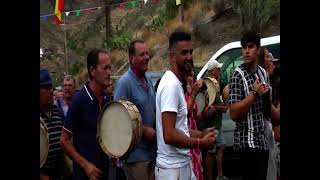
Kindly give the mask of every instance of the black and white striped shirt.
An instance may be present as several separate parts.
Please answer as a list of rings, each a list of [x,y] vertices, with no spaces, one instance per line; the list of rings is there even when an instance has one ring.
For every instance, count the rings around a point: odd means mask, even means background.
[[[63,124],[64,120],[64,116],[63,115],[56,105],[52,104],[49,108],[48,112],[48,116],[45,114],[41,112],[40,113],[41,118],[43,119],[46,125],[48,130],[49,140],[49,149],[48,156],[45,163],[41,169],[45,173],[51,175],[57,175],[59,167],[63,164],[63,152],[60,145],[60,138]]]
[[[235,130],[234,131],[234,149],[245,148],[255,148],[267,150],[268,149],[264,134],[264,122],[265,116],[263,108],[263,97],[258,97],[251,105],[248,112],[244,115],[242,121],[237,121]],[[253,73],[248,70],[248,66],[244,63],[236,68],[233,74],[230,79],[229,100],[230,104],[236,103],[242,100],[252,91],[254,82],[258,76],[261,83],[269,83],[269,79],[267,73],[263,68],[259,66],[257,72]]]

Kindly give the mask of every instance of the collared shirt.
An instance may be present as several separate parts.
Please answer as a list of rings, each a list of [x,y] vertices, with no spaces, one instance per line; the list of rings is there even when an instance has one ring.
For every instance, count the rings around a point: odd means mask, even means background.
[[[67,114],[66,120],[64,124],[63,128],[73,134],[73,143],[78,152],[86,159],[92,163],[96,166],[101,169],[103,168],[105,162],[101,161],[107,156],[102,153],[101,149],[96,139],[97,131],[97,122],[98,118],[101,108],[98,101],[96,97],[90,88],[88,83],[83,86],[79,92],[75,94],[73,98]],[[86,175],[82,168],[76,163],[73,163],[73,173],[75,179],[87,179]],[[103,104],[108,103],[104,101]]]
[[[48,130],[49,142],[49,150],[47,158],[45,163],[41,169],[40,170],[47,174],[49,174],[49,176],[57,176],[59,172],[59,166],[61,166],[63,162],[63,152],[60,145],[60,139],[64,118],[63,116],[56,105],[52,104],[49,108],[48,111],[48,115],[40,111],[40,115],[44,122]]]
[[[66,103],[65,102],[61,96],[59,99],[58,98],[56,102],[59,108],[60,108],[64,115],[65,118],[66,116],[68,111],[69,105]]]
[[[151,80],[147,76],[143,76],[147,82],[147,90],[145,90],[143,85],[141,81],[137,77],[129,67],[129,70],[122,76],[117,80],[114,95],[114,100],[118,100],[123,99],[127,100],[135,104],[139,111],[142,118],[143,125],[146,126],[151,127],[155,129],[155,121],[156,117],[155,112],[155,95]],[[135,149],[129,156],[127,160],[128,163],[135,162],[150,160],[155,160],[156,154],[156,142],[151,142],[147,140],[142,137],[141,142],[137,145]]]
[[[266,150],[268,149],[264,134],[264,124],[265,116],[263,108],[263,97],[258,97],[251,105],[249,111],[243,117],[241,121],[236,123],[236,127],[234,131],[234,145],[235,149],[244,148],[257,148]],[[254,80],[255,82],[257,75],[261,83],[269,83],[269,80],[265,70],[259,66],[257,72],[252,73],[248,70],[248,66],[243,62],[234,72],[230,79],[229,102],[231,104],[236,103],[244,99],[253,88]]]

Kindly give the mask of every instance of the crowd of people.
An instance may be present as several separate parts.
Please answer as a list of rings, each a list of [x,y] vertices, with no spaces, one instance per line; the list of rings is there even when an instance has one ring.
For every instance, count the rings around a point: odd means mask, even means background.
[[[89,80],[77,91],[75,77],[67,74],[63,80],[63,87],[53,89],[53,84],[47,69],[40,69],[40,116],[44,121],[47,127],[50,147],[46,161],[40,169],[40,180],[60,180],[64,179],[87,180],[110,179],[125,180],[205,180],[228,180],[223,171],[223,157],[225,146],[224,136],[222,130],[222,113],[230,113],[231,119],[237,124],[234,133],[234,150],[240,153],[241,163],[241,174],[244,180],[271,180],[280,179],[280,79],[278,62],[266,48],[260,46],[260,35],[254,32],[248,32],[243,35],[241,42],[244,63],[236,68],[230,79],[228,103],[223,101],[220,91],[219,78],[222,64],[213,59],[208,62],[208,77],[212,82],[216,94],[212,104],[206,103],[200,113],[196,100],[197,94],[205,89],[205,83],[203,79],[196,80],[195,70],[193,66],[193,51],[191,35],[183,31],[174,31],[169,38],[168,59],[170,66],[154,88],[149,77],[144,74],[148,71],[149,53],[146,43],[143,39],[134,39],[128,46],[130,68],[116,82],[115,87],[112,86],[111,75],[112,62],[109,53],[103,49],[92,49],[87,56],[87,68]],[[142,135],[141,140],[125,158],[117,159],[110,157],[104,153],[97,141],[97,121],[103,107],[110,101],[126,100],[131,102],[138,108],[142,121]],[[217,177],[214,178],[213,164],[216,164]]]

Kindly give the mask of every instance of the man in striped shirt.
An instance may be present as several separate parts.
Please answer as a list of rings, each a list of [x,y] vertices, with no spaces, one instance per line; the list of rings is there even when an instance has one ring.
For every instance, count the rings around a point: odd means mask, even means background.
[[[60,141],[60,137],[64,119],[64,117],[59,110],[57,106],[53,104],[53,94],[52,81],[50,77],[47,69],[41,69],[40,72],[40,116],[44,121],[46,125],[48,130],[49,142],[49,150],[47,158],[45,163],[40,170],[40,179],[57,179],[64,175],[63,171],[65,168],[63,152],[61,148],[59,143]]]
[[[258,59],[260,47],[260,35],[254,32],[246,32],[241,39],[242,52],[244,61],[245,62],[236,68],[230,80],[230,89],[229,93],[230,113],[231,119],[236,122],[236,127],[234,133],[234,147],[240,154],[242,171],[244,180],[261,180],[266,179],[268,163],[268,145],[264,134],[265,132],[265,126],[264,122],[268,117],[264,108],[268,103],[269,98],[264,96],[270,96],[269,91],[269,79],[266,72],[262,67],[258,66]],[[274,115],[274,108],[271,108],[271,119]]]

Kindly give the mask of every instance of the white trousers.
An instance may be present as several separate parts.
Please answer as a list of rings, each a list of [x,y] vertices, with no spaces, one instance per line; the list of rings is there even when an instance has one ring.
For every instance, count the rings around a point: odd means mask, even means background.
[[[155,168],[155,180],[196,180],[196,178],[193,171],[191,163],[187,165],[179,168],[166,168],[160,167],[156,165]]]

